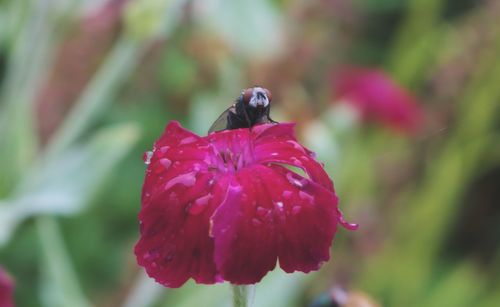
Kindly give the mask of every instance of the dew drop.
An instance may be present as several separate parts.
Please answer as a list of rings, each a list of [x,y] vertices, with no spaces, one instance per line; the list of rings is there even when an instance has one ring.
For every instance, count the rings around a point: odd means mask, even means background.
[[[166,253],[164,257],[164,261],[168,262],[172,261],[176,253],[175,254],[175,249],[172,249],[170,250]]]
[[[262,221],[258,220],[260,219],[254,218],[252,219],[252,223],[254,226],[258,226],[262,225]]]
[[[278,208],[279,210],[283,210],[284,205],[283,202],[279,201],[280,202],[276,202],[275,204]]]
[[[208,194],[208,195],[198,198],[189,208],[188,210],[190,214],[195,215],[197,215],[203,212],[207,206],[211,197],[212,197],[211,194]]]
[[[262,207],[257,207],[256,212],[259,217],[264,217],[268,212],[268,210]]]
[[[146,151],[143,155],[143,160],[146,165],[149,165],[151,163],[151,159],[153,155],[153,151]]]
[[[282,196],[286,199],[290,199],[293,193],[291,192],[293,191],[283,191]]]
[[[174,185],[179,184],[189,187],[193,186],[195,184],[196,180],[195,172],[188,172],[190,173],[183,174],[173,178],[168,181],[165,186],[165,190],[167,190],[174,186]]]
[[[297,215],[301,210],[301,206],[293,206],[292,210],[292,214],[295,215]]]
[[[179,199],[177,193],[173,192],[171,192],[169,196],[169,201],[170,203],[174,203],[174,204],[178,202]]]
[[[299,191],[299,197],[304,200],[311,204],[314,203],[314,196],[311,195],[305,192],[301,191]]]
[[[287,173],[286,178],[287,176],[288,181],[292,184],[300,188],[304,187],[304,184],[299,180],[293,177],[292,173]]]
[[[185,138],[180,141],[180,145],[183,145],[192,143],[196,141],[197,140],[194,136],[190,136],[190,137]]]
[[[158,248],[154,248],[144,253],[143,258],[143,259],[147,261],[151,261],[156,259],[158,258],[160,254]]]
[[[201,164],[197,163],[196,162],[193,166],[193,170],[198,172],[199,171],[201,170]]]
[[[170,160],[166,158],[163,158],[159,160],[160,164],[164,166],[167,170],[171,165],[172,164],[171,160]]]
[[[354,230],[358,229],[359,225],[354,223],[350,223],[346,221],[342,215],[342,214],[339,210],[339,215],[338,220],[341,225],[345,228],[349,230]]]
[[[304,148],[295,141],[289,140],[286,141],[286,142],[291,144],[294,148],[302,152],[303,153],[305,153]]]

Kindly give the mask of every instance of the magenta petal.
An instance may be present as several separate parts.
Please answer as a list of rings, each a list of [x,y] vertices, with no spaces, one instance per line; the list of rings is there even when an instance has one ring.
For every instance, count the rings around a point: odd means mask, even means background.
[[[167,125],[163,134],[158,140],[155,145],[159,148],[163,146],[179,146],[184,145],[191,144],[195,142],[202,142],[207,143],[203,138],[180,126],[179,122],[173,121]]]
[[[197,160],[202,161],[207,159],[208,153],[207,151],[208,147],[208,142],[203,138],[181,127],[178,122],[172,122],[167,125],[164,133],[155,144],[152,163],[156,155],[170,160],[181,161]]]
[[[333,184],[328,175],[325,171],[321,164],[314,159],[312,152],[301,145],[295,140],[293,133],[294,124],[281,124],[272,126],[260,133],[255,140],[254,151],[254,155],[257,162],[262,164],[267,163],[281,163],[297,167],[303,170],[310,178],[313,181],[332,191],[333,191]]]
[[[139,218],[141,225],[141,237],[135,248],[138,263],[145,268],[148,274],[164,285],[170,287],[179,287],[191,277],[200,283],[213,283],[219,281],[213,259],[213,239],[209,237],[209,218],[226,193],[215,188],[213,173],[209,172],[205,162],[195,158],[205,156],[207,151],[200,147],[207,145],[204,140],[181,128],[176,122],[168,125],[164,135],[156,142],[151,161],[148,167],[142,193],[142,206]],[[188,160],[180,156],[171,155],[171,151],[185,150],[192,153]]]
[[[278,257],[282,268],[287,272],[300,271],[307,272],[318,269],[323,262],[329,259],[329,248],[335,232],[338,218],[337,211],[337,198],[333,192],[280,166],[267,167],[263,166],[256,166],[240,171],[228,192],[226,198],[212,218],[212,235],[215,241],[215,260],[222,277],[230,282],[238,284],[256,283],[269,271],[274,268]]]
[[[333,83],[337,97],[341,101],[349,103],[359,111],[364,121],[369,122],[378,122],[390,127],[397,131],[408,134],[414,134],[421,128],[423,121],[423,111],[415,97],[403,87],[399,85],[387,74],[381,70],[372,68],[346,67],[338,72],[333,79]]]
[[[273,175],[269,174],[267,178],[272,178],[273,186],[277,186],[281,189],[270,189],[271,196],[274,201],[281,200],[284,205],[284,211],[280,212],[279,227],[280,236],[278,253],[280,266],[285,272],[301,271],[306,272],[319,269],[322,263],[328,260],[330,248],[336,229],[337,222],[339,218],[337,208],[338,200],[335,194],[318,184],[304,178],[280,166],[272,166]]]
[[[147,273],[165,286],[172,287],[179,287],[191,277],[200,283],[216,283],[216,271],[213,261],[213,240],[208,236],[209,228],[209,219],[213,212],[215,205],[222,200],[217,199],[217,195],[210,193],[210,181],[213,177],[209,174],[196,174],[193,185],[176,184],[167,189],[152,196],[142,209],[139,215],[141,223],[141,237],[135,248],[138,263],[146,268]]]
[[[272,204],[265,189],[265,184],[257,173],[261,166],[242,170],[228,188],[226,197],[212,218],[212,228],[211,233],[215,241],[215,261],[221,275],[226,280],[235,284],[251,284],[260,281],[266,273],[275,268],[277,259],[276,248],[275,229]]]
[[[1,266],[0,269],[0,306],[3,307],[13,307],[14,305],[13,297],[14,287],[14,283],[12,279],[8,274],[8,273],[3,270]]]

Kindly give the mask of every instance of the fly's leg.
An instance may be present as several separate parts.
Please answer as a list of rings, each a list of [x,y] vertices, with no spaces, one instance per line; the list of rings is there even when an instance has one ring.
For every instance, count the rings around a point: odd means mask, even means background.
[[[270,118],[270,107],[268,107],[266,114],[266,118],[269,122],[274,124],[278,124],[278,122],[273,120],[273,119]]]

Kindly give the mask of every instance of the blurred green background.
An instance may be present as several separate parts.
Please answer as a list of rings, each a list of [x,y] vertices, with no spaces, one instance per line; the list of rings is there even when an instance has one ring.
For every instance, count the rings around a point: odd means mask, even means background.
[[[242,88],[259,84],[273,92],[273,119],[297,122],[298,138],[316,152],[334,181],[346,219],[361,224],[358,231],[338,230],[331,259],[318,273],[288,275],[278,271],[268,274],[256,289],[255,306],[333,306],[328,294],[339,290],[352,299],[348,306],[377,306],[500,306],[500,2],[493,0],[264,0],[244,1],[198,0],[0,0],[0,263],[16,280],[15,301],[21,306],[230,306],[229,285],[199,286],[190,282],[180,289],[164,289],[145,277],[135,261],[132,249],[138,237],[137,216],[145,167],[141,158],[171,119],[198,133],[205,134],[212,121],[238,96]],[[399,134],[381,125],[353,122],[334,112],[331,77],[342,64],[383,68],[396,82],[414,94],[426,116],[418,136]]]

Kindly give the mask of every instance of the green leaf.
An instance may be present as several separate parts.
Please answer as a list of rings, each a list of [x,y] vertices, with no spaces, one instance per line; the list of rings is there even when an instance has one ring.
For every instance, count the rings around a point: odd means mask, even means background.
[[[139,128],[133,124],[122,124],[116,126],[105,128],[94,135],[85,145],[73,146],[56,157],[46,160],[33,169],[24,179],[12,197],[0,205],[0,245],[6,242],[17,224],[27,217],[40,214],[58,214],[67,215],[79,212],[88,204],[91,197],[99,187],[105,177],[112,169],[129,151],[136,142],[139,135]]]
[[[42,278],[40,292],[42,302],[44,306],[64,307],[65,306],[82,307],[91,306],[84,296],[78,284],[75,272],[74,272],[68,255],[65,250],[62,236],[58,225],[54,219],[50,217],[39,217],[37,221],[38,232],[40,237],[40,244],[42,252],[42,259],[41,272]]]

